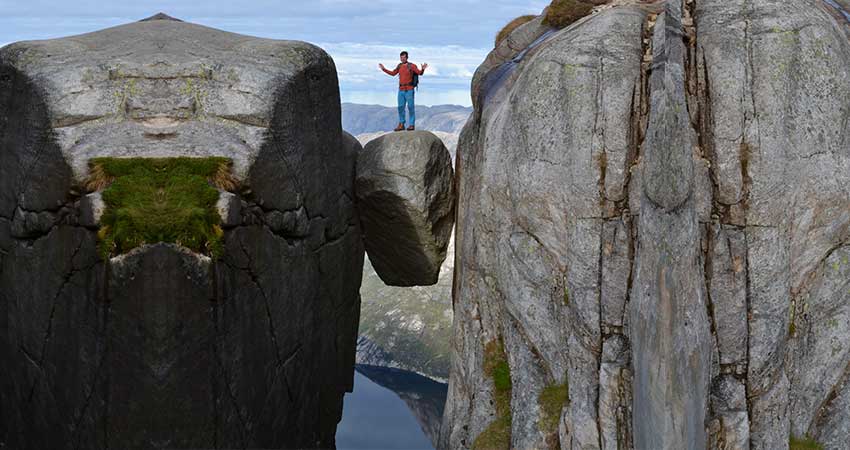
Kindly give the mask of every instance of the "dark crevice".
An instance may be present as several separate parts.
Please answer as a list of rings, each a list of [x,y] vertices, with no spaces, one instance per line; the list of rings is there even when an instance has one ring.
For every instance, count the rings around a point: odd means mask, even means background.
[[[599,340],[598,344],[599,348],[597,352],[593,352],[596,359],[596,374],[602,374],[602,356],[604,345],[603,304],[602,304],[603,268],[603,259],[605,242],[604,221],[600,226],[598,254],[597,269],[597,298],[598,308],[597,312]],[[595,405],[596,421],[595,419],[598,443],[600,449],[604,448],[602,426],[599,417],[599,399],[601,395],[601,385],[598,378],[594,384],[595,390]],[[602,192],[604,193],[604,168],[603,170]],[[615,246],[616,240],[616,227],[613,242]]]
[[[276,329],[272,315],[268,297],[260,282],[259,278],[254,271],[255,265],[251,253],[245,248],[244,243],[240,238],[238,241],[240,248],[248,260],[248,268],[235,268],[248,275],[252,282],[257,288],[263,298],[268,321],[269,331],[272,343],[275,350],[275,354],[278,365],[282,365],[282,361],[281,352],[278,343]]]
[[[749,256],[748,251],[745,260],[745,274],[746,286],[745,301],[747,317],[746,323],[747,327],[746,358],[745,362],[746,366],[745,371],[747,379],[744,384],[747,407],[747,419],[749,424],[752,424],[753,396],[749,379],[749,364],[751,360],[751,355],[750,351],[749,338],[752,334],[751,317],[752,319],[752,286],[751,281]],[[746,249],[750,248],[749,233],[743,233]],[[752,447],[753,444],[751,436],[749,442]]]
[[[234,393],[229,371],[226,369],[224,361],[224,353],[221,347],[220,339],[226,334],[220,327],[221,317],[215,316],[213,322],[216,338],[214,342],[215,364],[218,372],[223,380],[223,389],[239,422],[240,427],[239,430],[244,450],[249,432],[247,420],[242,414],[242,410],[239,406],[238,402]],[[223,427],[224,424],[216,422],[214,443],[218,447],[218,429]],[[219,402],[215,401],[216,408],[215,412],[223,422],[224,419],[218,409]],[[213,305],[213,310],[223,310],[219,303]],[[218,286],[214,287],[217,291]]]
[[[50,302],[51,306],[46,328],[42,340],[41,349],[37,357],[34,358],[23,346],[20,347],[27,358],[30,359],[39,370],[43,367],[47,352],[47,347],[50,342],[55,314],[59,299],[66,287],[71,281],[76,274],[90,270],[98,264],[96,262],[77,269],[72,267],[63,277],[62,282]],[[73,262],[84,243],[82,239],[77,245],[69,259],[69,263],[73,266]],[[28,401],[32,401],[39,380],[37,378],[33,380],[28,398]]]
[[[634,220],[629,219],[626,225],[627,225],[627,231],[629,234],[628,244],[629,243],[628,255],[629,263],[629,273],[627,279],[627,285],[626,294],[621,322],[624,328],[628,322],[626,319],[629,309],[631,298],[631,294],[633,286],[637,236],[637,226]],[[627,333],[623,333],[624,337],[628,340]]]
[[[108,448],[107,416],[109,411],[108,394],[109,378],[108,373],[103,373],[109,353],[109,341],[107,337],[110,311],[108,297],[109,263],[103,265],[103,291],[98,295],[101,300],[97,308],[98,320],[98,328],[95,341],[96,352],[100,354],[100,360],[93,375],[83,404],[74,420],[74,427],[71,436],[74,441],[74,450],[81,449],[81,424],[88,410],[98,385],[102,383],[104,397],[103,420],[103,437],[104,447]]]
[[[706,243],[704,250],[704,276],[706,296],[706,306],[712,338],[716,348],[718,356],[721,354],[721,347],[719,341],[716,318],[715,317],[715,307],[713,301],[711,288],[713,279],[714,262],[713,257],[716,241],[715,231],[711,225],[703,225],[706,237]],[[727,241],[727,248],[731,249],[731,245]],[[719,227],[718,233],[722,231]],[[730,261],[732,256],[730,252]]]

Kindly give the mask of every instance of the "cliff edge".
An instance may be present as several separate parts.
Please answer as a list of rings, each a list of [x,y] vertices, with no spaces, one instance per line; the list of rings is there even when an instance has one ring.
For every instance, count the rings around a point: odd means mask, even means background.
[[[454,354],[440,448],[556,448],[567,449],[726,448],[782,449],[808,437],[828,449],[844,449],[850,440],[850,159],[850,47],[848,19],[833,1],[709,0],[625,1],[610,2],[562,29],[550,29],[542,16],[517,28],[489,56],[476,73],[472,88],[475,111],[461,134],[456,165],[459,198],[454,293]]]
[[[11,448],[332,447],[344,392],[352,388],[361,277],[364,253],[354,201],[354,166],[361,145],[341,132],[338,84],[333,60],[319,48],[303,42],[262,39],[229,33],[157,15],[147,20],[68,38],[10,44],[0,51],[0,367],[0,442]],[[165,236],[163,227],[139,211],[155,212],[160,220],[176,220],[189,231],[178,236]],[[222,163],[220,172],[192,172],[211,158]]]

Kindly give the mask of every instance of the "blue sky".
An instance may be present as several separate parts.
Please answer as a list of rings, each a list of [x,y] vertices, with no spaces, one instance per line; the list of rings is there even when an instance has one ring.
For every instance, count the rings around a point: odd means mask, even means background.
[[[404,0],[335,0],[281,1],[271,0],[141,1],[130,4],[90,0],[0,0],[0,46],[16,41],[59,37],[91,31],[140,19],[161,11],[181,19],[235,32],[271,38],[305,40],[321,46],[333,56],[339,72],[342,101],[395,105],[395,81],[378,70],[377,62],[395,66],[400,49],[407,49],[414,63],[429,62],[429,72],[421,82],[416,103],[428,105],[449,103],[469,105],[469,83],[473,72],[493,46],[493,37],[502,25],[518,15],[539,13],[549,2],[545,0],[514,1],[506,0],[440,0],[415,2]]]

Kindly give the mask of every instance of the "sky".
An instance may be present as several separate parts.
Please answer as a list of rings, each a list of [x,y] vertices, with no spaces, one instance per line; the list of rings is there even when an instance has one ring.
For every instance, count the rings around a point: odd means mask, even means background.
[[[303,40],[321,46],[333,57],[339,74],[342,102],[395,105],[397,80],[383,74],[377,67],[378,62],[393,68],[398,62],[398,53],[403,49],[409,51],[411,62],[430,64],[426,74],[420,81],[417,103],[425,105],[448,104],[470,105],[469,86],[472,74],[493,47],[494,36],[503,25],[519,15],[540,13],[549,2],[545,0],[439,0],[414,2],[409,0],[203,0],[140,1],[124,3],[89,0],[0,0],[0,46],[16,41],[55,38],[92,31],[137,20],[162,12],[180,19],[233,32],[270,38]]]

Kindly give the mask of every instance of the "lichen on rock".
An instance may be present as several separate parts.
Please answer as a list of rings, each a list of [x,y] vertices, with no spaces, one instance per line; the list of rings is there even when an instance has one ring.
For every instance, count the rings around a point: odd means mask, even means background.
[[[488,343],[484,351],[484,374],[490,378],[493,386],[493,400],[492,404],[495,411],[495,416],[490,423],[476,438],[471,448],[475,450],[488,450],[507,449],[511,448],[511,403],[512,384],[510,366],[505,355],[504,344],[500,338]]]

